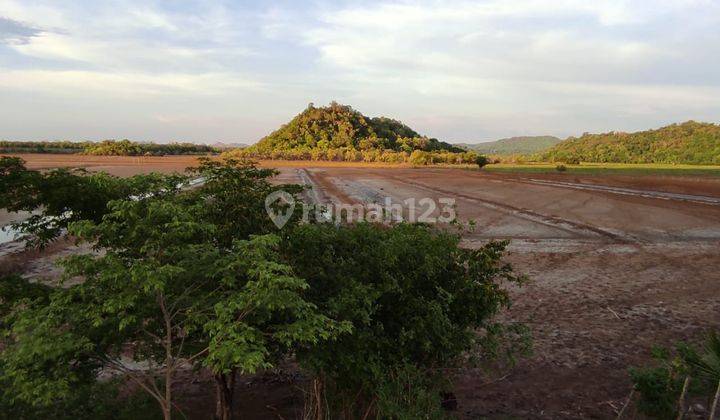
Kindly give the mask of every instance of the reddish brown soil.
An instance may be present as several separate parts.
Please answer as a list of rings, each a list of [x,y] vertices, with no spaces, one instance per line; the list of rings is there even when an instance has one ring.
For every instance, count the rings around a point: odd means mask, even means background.
[[[93,156],[58,154],[12,154],[12,156],[18,156],[26,161],[26,166],[30,169],[46,169],[62,167],[82,167],[97,171],[104,171],[119,176],[129,176],[140,173],[157,172],[169,173],[174,172],[183,172],[186,168],[197,164],[197,156]]]
[[[322,202],[365,202],[377,196],[388,196],[398,203],[408,198],[455,198],[460,219],[478,221],[478,230],[465,234],[465,246],[476,247],[491,239],[511,239],[507,259],[518,271],[529,275],[531,283],[511,290],[514,304],[503,316],[504,320],[522,321],[532,327],[535,351],[512,368],[506,367],[490,373],[470,368],[462,370],[454,386],[459,404],[457,414],[463,418],[614,418],[631,389],[627,368],[648,361],[650,348],[656,344],[669,345],[680,339],[696,338],[706,329],[720,325],[720,205],[540,185],[524,182],[530,178],[716,197],[720,197],[720,180],[714,178],[601,176],[554,174],[488,174],[470,170],[360,167],[310,165],[306,168],[284,165],[277,182],[307,182],[318,190],[314,197]],[[250,406],[241,409],[245,418],[296,418],[300,409],[302,379],[270,375],[242,379],[237,398]],[[196,383],[181,381],[182,404],[190,418],[207,418],[212,406],[212,385],[204,379]],[[82,162],[121,173],[187,167],[191,157],[142,162],[141,168],[123,159]],[[51,164],[49,160],[30,162],[37,167]],[[30,263],[40,256],[27,254],[24,261]]]

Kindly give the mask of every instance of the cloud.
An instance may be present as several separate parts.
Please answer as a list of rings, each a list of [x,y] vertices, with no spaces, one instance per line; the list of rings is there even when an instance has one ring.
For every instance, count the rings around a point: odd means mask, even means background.
[[[29,42],[31,38],[38,35],[42,32],[40,29],[29,26],[17,21],[0,16],[0,43],[7,44],[24,44]]]
[[[130,97],[134,96],[188,94],[204,96],[226,94],[235,90],[258,91],[263,87],[256,82],[242,79],[233,74],[207,73],[196,75],[177,73],[148,74],[138,73],[111,73],[71,70],[14,70],[4,71],[0,70],[0,88],[15,90],[25,90],[42,91],[60,94],[69,97],[91,93],[101,93],[107,95]]]
[[[322,103],[334,99],[351,104],[371,115],[388,115],[402,119],[429,135],[452,139],[539,133],[572,134],[595,129],[607,130],[658,125],[686,118],[720,120],[720,3],[712,0],[604,1],[570,0],[545,1],[535,0],[426,1],[378,0],[367,2],[206,2],[199,0],[169,2],[138,0],[65,0],[0,0],[0,95],[32,96],[30,103],[51,108],[58,101],[68,107],[67,124],[81,132],[84,122],[70,111],[79,103],[107,105],[95,108],[99,120],[117,121],[123,115],[129,124],[141,108],[153,133],[183,129],[193,138],[227,134],[228,120],[238,108],[254,117],[232,127],[257,134],[270,131],[309,102]],[[34,106],[14,109],[15,120],[20,113],[34,119]],[[0,116],[0,127],[13,122]],[[223,115],[217,120],[210,112]]]
[[[696,25],[711,24],[703,15],[705,11],[678,9],[684,2],[664,2],[667,9],[660,14],[651,7],[616,1],[599,2],[573,1],[544,2],[520,0],[511,2],[499,1],[448,3],[383,3],[375,6],[328,11],[321,15],[322,26],[305,31],[302,35],[306,43],[318,49],[321,64],[355,75],[365,73],[380,77],[417,73],[543,81],[552,80],[599,82],[622,82],[651,69],[662,72],[670,68],[667,62],[705,54],[700,46],[686,48],[676,32],[668,31],[666,18],[677,12],[679,16],[690,14]],[[715,46],[709,43],[704,47],[716,50]],[[683,32],[692,32],[693,28],[686,28]]]

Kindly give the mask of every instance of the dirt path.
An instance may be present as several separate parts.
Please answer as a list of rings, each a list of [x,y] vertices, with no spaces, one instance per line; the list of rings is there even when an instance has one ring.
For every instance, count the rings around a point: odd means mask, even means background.
[[[713,205],[720,205],[720,198],[696,195],[672,193],[659,191],[643,190],[599,185],[564,182],[550,181],[531,178],[524,182],[542,185],[556,186],[563,188],[570,188],[582,190],[601,191],[617,194],[668,200],[674,200]]]

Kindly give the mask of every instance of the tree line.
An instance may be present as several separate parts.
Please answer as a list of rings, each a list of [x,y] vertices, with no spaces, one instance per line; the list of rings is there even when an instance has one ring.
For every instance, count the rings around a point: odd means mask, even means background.
[[[681,124],[674,124],[657,129],[632,133],[614,132],[599,134],[584,134],[579,138],[571,137],[538,156],[540,160],[555,162],[575,163],[584,162],[619,163],[701,164],[720,164],[720,125],[689,121]]]
[[[15,226],[27,233],[30,245],[41,247],[65,235],[91,244],[96,251],[62,258],[63,280],[60,284],[33,283],[11,272],[0,280],[0,411],[13,418],[98,418],[109,412],[116,418],[128,407],[117,402],[129,397],[99,377],[110,374],[118,384],[133,384],[155,405],[142,405],[167,419],[182,413],[182,398],[173,386],[180,371],[195,375],[207,370],[216,384],[215,418],[230,419],[237,411],[234,389],[240,375],[254,374],[292,358],[307,378],[303,410],[306,418],[435,418],[443,416],[443,400],[450,389],[452,368],[467,363],[468,356],[480,360],[527,349],[527,332],[524,326],[499,322],[494,317],[510,304],[507,285],[525,280],[502,261],[506,242],[491,242],[478,249],[461,249],[459,235],[423,225],[301,223],[300,206],[295,206],[290,223],[278,231],[266,213],[265,197],[281,188],[300,200],[304,187],[270,183],[276,172],[234,159],[212,160],[205,158],[185,175],[154,174],[120,178],[106,174],[65,169],[42,172],[28,170],[20,158],[0,158],[0,207],[13,211],[32,211],[36,216]],[[275,202],[275,211],[292,211],[287,202]],[[190,188],[187,180],[203,178],[204,184]]]
[[[287,150],[275,150],[268,152],[262,152],[255,148],[250,147],[245,149],[236,149],[224,152],[223,156],[239,158],[304,161],[368,162],[374,162],[395,164],[406,163],[414,165],[449,164],[475,164],[479,155],[472,151],[465,152],[431,151],[415,150],[411,152],[403,151],[373,149],[365,150],[359,150],[351,148],[332,148],[326,149],[312,148],[302,148]]]
[[[0,153],[45,153],[68,154],[103,155],[122,156],[146,156],[210,154],[219,153],[219,150],[207,145],[188,143],[170,143],[164,144],[135,142],[126,139],[122,140],[106,140],[99,142],[43,141],[39,142],[25,141],[0,141]]]

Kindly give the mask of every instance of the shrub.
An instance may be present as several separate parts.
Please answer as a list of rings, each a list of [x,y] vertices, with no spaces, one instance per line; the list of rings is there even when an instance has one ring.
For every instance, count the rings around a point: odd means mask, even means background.
[[[435,231],[428,227],[402,224],[393,227],[359,224],[355,225],[306,225],[298,227],[286,240],[285,252],[295,273],[309,282],[307,297],[328,317],[353,323],[353,332],[340,337],[336,342],[316,344],[299,352],[298,357],[302,366],[310,370],[331,396],[326,400],[336,402],[335,409],[363,413],[373,404],[379,418],[398,418],[398,412],[412,413],[417,407],[437,407],[438,368],[455,366],[463,353],[493,337],[476,335],[477,329],[498,332],[492,317],[509,304],[509,297],[502,283],[520,281],[509,266],[499,263],[506,244],[494,242],[476,250],[462,249],[457,236]],[[405,395],[411,383],[414,394]]]
[[[414,165],[427,165],[431,162],[431,158],[430,153],[419,150],[414,150],[410,155],[409,162]]]
[[[482,155],[478,155],[475,159],[475,165],[476,163],[481,170],[484,166],[485,166],[490,163],[490,161],[486,156]]]
[[[556,171],[561,172],[565,172],[567,169],[566,165],[560,164],[556,166]]]
[[[639,395],[637,406],[639,411],[652,418],[671,419],[677,415],[682,397],[682,390],[686,377],[690,379],[688,389],[688,395],[703,396],[710,400],[713,407],[717,407],[717,399],[720,394],[720,336],[713,330],[708,335],[704,344],[699,351],[693,346],[682,342],[677,344],[674,355],[669,351],[663,348],[654,348],[652,352],[654,363],[650,365],[631,369],[630,373],[635,389]],[[710,418],[715,418],[711,413]]]

